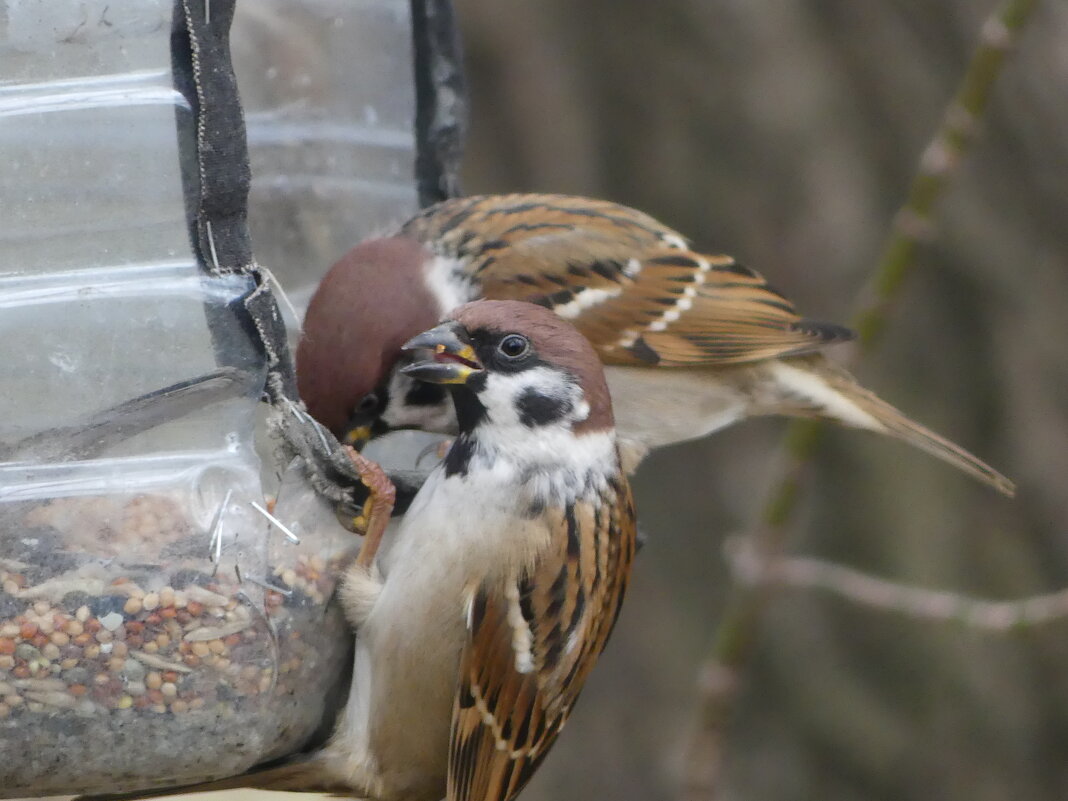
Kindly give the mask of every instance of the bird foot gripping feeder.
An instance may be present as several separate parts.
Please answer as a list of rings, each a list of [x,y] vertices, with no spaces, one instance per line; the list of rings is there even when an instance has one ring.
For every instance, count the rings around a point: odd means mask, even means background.
[[[325,732],[348,658],[348,629],[332,598],[338,567],[358,546],[311,484],[339,492],[331,476],[351,478],[332,438],[308,419],[296,401],[285,328],[265,275],[251,256],[247,219],[249,159],[229,47],[233,0],[152,0],[130,6],[97,0],[0,0],[0,246],[0,720],[0,797],[133,791],[231,776],[300,748]],[[355,9],[327,0],[299,3],[262,0],[241,8],[234,39],[248,70],[252,158],[277,171],[253,189],[252,224],[259,254],[306,271],[282,276],[299,298],[338,254],[383,219],[416,208],[414,96],[421,81],[420,182],[432,188],[448,184],[431,144],[448,115],[430,115],[441,85],[411,69],[412,19],[422,70],[441,57],[430,31],[441,3],[368,2]],[[333,212],[301,227],[293,219],[316,204]],[[361,82],[361,71],[379,82],[377,89]]]

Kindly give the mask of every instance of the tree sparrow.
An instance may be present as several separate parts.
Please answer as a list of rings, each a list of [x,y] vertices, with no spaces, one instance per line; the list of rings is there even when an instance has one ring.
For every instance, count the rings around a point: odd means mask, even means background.
[[[514,301],[477,301],[454,310],[449,321],[402,344],[405,349],[430,349],[431,358],[404,366],[405,374],[452,390],[459,433],[443,462],[431,473],[400,523],[376,548],[389,515],[388,486],[354,451],[356,466],[372,493],[368,538],[342,583],[341,598],[357,634],[351,692],[332,738],[323,749],[297,763],[195,788],[199,790],[233,787],[340,791],[355,798],[393,801],[508,801],[519,793],[555,741],[613,627],[628,582],[635,548],[636,518],[631,492],[620,465],[609,395],[597,353],[571,325],[542,307]]]
[[[856,383],[852,376],[817,352],[824,346],[854,337],[846,327],[806,320],[758,274],[727,256],[696,253],[682,236],[641,212],[610,202],[577,197],[532,194],[461,198],[433,205],[403,225],[395,235],[365,241],[350,251],[327,273],[309,305],[297,354],[298,386],[310,413],[342,439],[357,443],[391,428],[417,428],[451,434],[456,420],[441,388],[395,370],[403,341],[453,308],[478,297],[525,300],[547,307],[574,324],[589,339],[606,366],[625,466],[631,472],[649,449],[703,436],[751,416],[771,414],[820,418],[901,438],[1011,496],[1013,483],[967,451],[913,421]]]

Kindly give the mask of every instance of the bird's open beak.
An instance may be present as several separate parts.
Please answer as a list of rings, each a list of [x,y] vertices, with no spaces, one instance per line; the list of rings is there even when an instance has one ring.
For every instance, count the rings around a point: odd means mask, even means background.
[[[475,353],[467,333],[463,326],[453,320],[414,337],[402,346],[403,350],[427,349],[434,351],[431,359],[416,362],[401,368],[401,372],[416,379],[432,383],[445,384],[464,384],[474,375],[483,371],[483,366]]]

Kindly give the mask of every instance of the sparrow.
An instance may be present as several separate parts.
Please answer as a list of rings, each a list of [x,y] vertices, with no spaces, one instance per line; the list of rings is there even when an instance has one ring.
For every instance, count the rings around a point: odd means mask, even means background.
[[[966,450],[912,420],[868,390],[820,352],[827,346],[853,339],[854,333],[843,326],[800,318],[793,304],[757,273],[727,255],[709,255],[693,250],[683,236],[642,212],[608,201],[546,193],[454,198],[427,208],[390,235],[371,239],[352,248],[326,275],[309,303],[296,356],[299,392],[311,415],[347,442],[358,445],[393,428],[415,428],[449,434],[457,424],[441,387],[404,374],[400,344],[452,308],[476,298],[523,300],[549,308],[588,338],[605,366],[626,470],[632,472],[649,450],[704,436],[754,415],[819,418],[896,437],[937,457],[1010,496],[1014,483]]]
[[[297,762],[196,788],[255,787],[269,789],[325,790],[376,801],[508,801],[519,793],[555,742],[614,626],[628,581],[635,549],[636,513],[628,482],[620,464],[609,394],[597,353],[574,327],[545,308],[517,301],[479,301],[455,308],[446,322],[398,346],[432,354],[405,365],[404,374],[451,391],[458,433],[444,461],[434,469],[398,525],[382,538],[391,500],[384,479],[353,451],[356,467],[372,491],[367,538],[356,561],[344,576],[340,597],[357,636],[350,695],[331,738],[322,750]]]

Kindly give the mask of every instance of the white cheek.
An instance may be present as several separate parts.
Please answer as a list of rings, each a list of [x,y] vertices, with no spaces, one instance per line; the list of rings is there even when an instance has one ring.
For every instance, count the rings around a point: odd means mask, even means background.
[[[479,402],[485,407],[488,416],[493,425],[511,429],[520,425],[517,403],[520,396],[527,386],[522,374],[489,374],[484,388],[478,395]]]
[[[585,419],[589,413],[589,409],[578,386],[558,371],[545,367],[537,367],[514,374],[492,374],[488,376],[485,389],[479,393],[479,400],[486,409],[490,419],[495,426],[531,431],[531,427],[522,423],[520,415],[520,399],[526,393],[533,390],[542,395],[568,402],[572,410],[558,422],[550,423],[549,426],[569,427],[571,423]]]
[[[555,465],[568,461],[577,441],[572,429],[573,424],[587,418],[591,412],[579,386],[567,375],[547,367],[538,367],[510,375],[493,374],[488,377],[485,389],[479,393],[479,400],[486,409],[487,421],[475,429],[474,435],[479,453],[491,464],[502,457],[529,467]],[[531,389],[541,395],[569,402],[570,411],[559,419],[534,426],[522,420],[520,398]],[[550,487],[538,487],[539,493],[544,497],[556,494]],[[552,475],[562,475],[568,471],[553,469]],[[577,473],[584,474],[588,468],[584,466]],[[534,473],[546,473],[539,467]]]
[[[382,415],[382,421],[390,428],[416,428],[435,433],[451,434],[455,432],[456,424],[454,406],[447,392],[438,403],[427,405],[408,405],[403,401],[415,384],[414,380],[395,371],[391,378],[388,389],[389,393],[389,402],[385,411]]]

